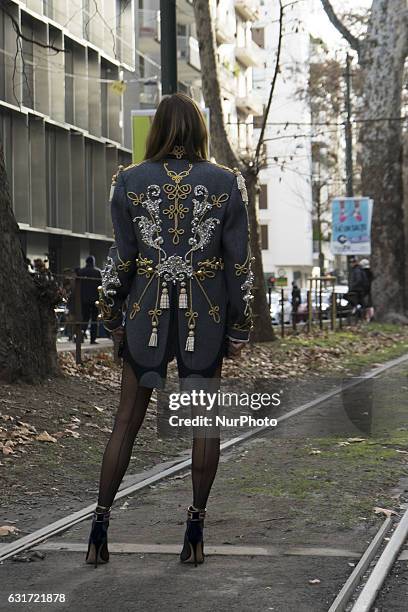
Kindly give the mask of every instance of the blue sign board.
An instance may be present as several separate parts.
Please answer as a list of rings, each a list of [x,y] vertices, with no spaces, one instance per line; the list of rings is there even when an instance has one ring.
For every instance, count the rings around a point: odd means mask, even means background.
[[[373,200],[367,197],[345,197],[343,198],[335,198],[332,202],[332,234],[331,249],[333,254],[338,255],[371,255],[371,225],[373,205]]]

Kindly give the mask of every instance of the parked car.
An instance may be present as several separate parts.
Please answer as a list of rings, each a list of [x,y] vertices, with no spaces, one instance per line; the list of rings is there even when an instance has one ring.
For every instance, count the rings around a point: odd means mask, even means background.
[[[281,296],[281,292],[272,292],[270,300],[270,309],[272,324],[277,325],[281,325],[282,311]],[[292,307],[290,302],[287,296],[285,294],[283,308],[284,312],[284,323],[287,324],[291,323],[292,318]],[[267,299],[269,303],[269,296],[267,293]]]
[[[308,301],[307,290],[301,289],[301,303],[298,308],[296,318],[297,322],[306,322],[308,319]],[[331,302],[331,292],[323,290],[321,296],[321,302],[322,318],[327,320],[330,316]],[[320,297],[319,291],[312,291],[312,315],[314,320],[319,319]]]

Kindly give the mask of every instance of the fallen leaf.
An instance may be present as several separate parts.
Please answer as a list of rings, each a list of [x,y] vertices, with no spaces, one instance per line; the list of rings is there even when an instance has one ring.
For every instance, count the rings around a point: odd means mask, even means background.
[[[315,578],[316,579],[311,579],[309,580],[309,584],[313,585],[316,584],[320,584],[321,581],[319,579]]]
[[[389,517],[393,515],[397,515],[397,512],[394,511],[389,509],[385,509],[380,507],[375,507],[374,510],[375,514],[382,514],[386,516],[387,517]]]
[[[309,453],[309,455],[317,455],[321,454],[322,451],[321,451],[317,449],[312,449]]]
[[[47,442],[51,442],[56,443],[57,441],[57,439],[49,434],[48,432],[44,430],[44,431],[35,438],[38,441]]]
[[[353,438],[349,438],[348,437],[347,442],[352,443],[358,443],[366,441],[366,439],[357,437]]]
[[[19,531],[15,526],[11,525],[2,525],[4,526],[0,526],[0,536],[4,536],[16,533],[20,532]]]

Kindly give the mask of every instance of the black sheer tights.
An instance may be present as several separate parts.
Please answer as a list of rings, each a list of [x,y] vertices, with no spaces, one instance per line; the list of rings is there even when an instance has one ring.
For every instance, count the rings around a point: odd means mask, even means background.
[[[110,507],[112,504],[128,466],[136,436],[143,422],[153,389],[140,386],[130,364],[124,361],[123,365],[121,395],[120,402],[113,429],[104,453],[101,471],[98,502],[99,506]],[[192,458],[193,505],[197,508],[205,508],[207,501],[217,470],[219,460],[220,448],[219,434],[211,428],[208,432],[202,429],[194,433]],[[216,379],[220,377],[221,367],[215,374]]]
[[[106,507],[111,506],[128,466],[136,436],[143,422],[153,389],[139,386],[137,379],[130,364],[124,361],[123,366],[120,403],[112,432],[104,453],[101,470],[98,505]]]

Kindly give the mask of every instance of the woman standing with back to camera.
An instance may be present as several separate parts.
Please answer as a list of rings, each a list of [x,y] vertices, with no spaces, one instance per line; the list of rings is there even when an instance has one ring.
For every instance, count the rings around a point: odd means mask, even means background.
[[[104,271],[99,303],[105,326],[118,339],[123,339],[123,364],[121,398],[113,429],[103,457],[98,502],[94,515],[86,562],[95,564],[108,561],[107,533],[111,505],[128,466],[135,438],[142,424],[153,389],[164,387],[168,362],[176,357],[180,378],[220,379],[223,356],[239,358],[242,347],[248,340],[251,326],[251,292],[253,277],[250,266],[249,233],[245,182],[240,172],[208,162],[208,134],[204,117],[195,102],[182,93],[163,98],[153,120],[147,143],[145,160],[121,171],[114,177],[111,209],[115,240],[110,250]],[[180,557],[182,562],[203,563],[203,526],[208,496],[218,467],[220,443],[219,435],[203,435],[193,437],[192,459],[193,504],[187,509],[187,527]],[[123,325],[123,308],[126,304],[126,317]]]

